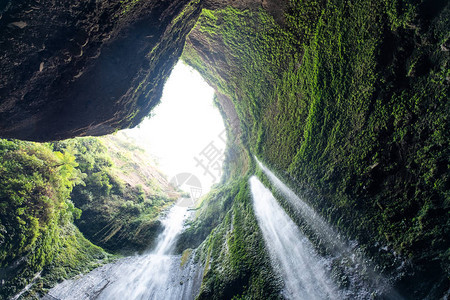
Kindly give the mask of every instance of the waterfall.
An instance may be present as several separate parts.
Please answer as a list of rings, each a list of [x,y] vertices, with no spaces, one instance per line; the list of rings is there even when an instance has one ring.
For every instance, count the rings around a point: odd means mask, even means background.
[[[340,275],[347,281],[345,289],[341,289],[341,297],[348,299],[370,299],[377,295],[382,295],[384,299],[403,299],[391,286],[388,279],[377,273],[369,260],[362,254],[356,242],[345,241],[332,227],[305,202],[299,197],[270,170],[265,166],[255,157],[255,159],[261,169],[273,185],[283,196],[291,206],[300,215],[302,219],[326,246],[330,253],[329,262],[338,267]],[[273,198],[271,192],[267,190],[271,197]]]
[[[286,296],[291,299],[340,299],[337,289],[329,278],[327,267],[328,261],[318,256],[309,240],[301,233],[296,225],[277,202],[270,191],[254,176],[250,177],[251,192],[253,197],[254,210],[265,241],[274,265],[274,270],[279,270],[284,280],[286,289]]]
[[[106,299],[111,300],[118,299],[134,299],[138,300],[157,299],[175,300],[182,299],[194,299],[200,288],[202,273],[201,269],[194,263],[192,258],[181,267],[181,256],[172,255],[177,236],[183,229],[183,225],[188,213],[186,207],[174,206],[170,211],[166,219],[162,220],[165,230],[159,235],[155,249],[145,254],[123,258],[114,263],[108,264],[74,280],[67,280],[51,289],[48,294],[53,299],[75,300],[86,299]]]
[[[255,157],[255,159],[261,169],[271,182],[282,194],[292,207],[299,213],[302,218],[327,246],[331,250],[342,252],[343,251],[348,251],[350,247],[341,241],[340,235],[319,215],[307,204],[301,199],[272,172],[266,167]]]

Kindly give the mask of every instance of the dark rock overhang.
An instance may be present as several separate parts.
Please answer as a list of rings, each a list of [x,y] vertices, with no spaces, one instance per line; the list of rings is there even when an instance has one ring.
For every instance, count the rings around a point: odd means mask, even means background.
[[[93,1],[82,1],[74,0],[46,2],[37,0],[7,1],[0,5],[0,138],[14,138],[37,141],[57,140],[79,136],[108,134],[121,129],[136,126],[160,100],[164,84],[177,60],[181,55],[187,37],[197,20],[202,8],[219,9],[230,5],[242,9],[265,9],[281,22],[287,1],[263,0],[163,0]]]
[[[182,52],[186,36],[194,25],[200,11],[199,1],[179,0],[123,1],[112,3],[108,1],[58,1],[48,2],[27,0],[18,2],[10,1],[0,8],[0,137],[40,141],[62,139],[76,136],[108,134],[118,129],[135,126],[159,101],[165,81]],[[184,17],[177,18],[182,12]]]

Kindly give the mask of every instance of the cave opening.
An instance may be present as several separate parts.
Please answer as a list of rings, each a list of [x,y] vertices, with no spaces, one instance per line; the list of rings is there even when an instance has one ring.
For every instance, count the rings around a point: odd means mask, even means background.
[[[214,90],[206,82],[198,72],[180,60],[173,69],[165,85],[160,103],[137,127],[122,131],[154,157],[161,170],[167,175],[170,182],[189,194],[192,201],[197,200],[211,189],[212,185],[219,182],[222,174],[224,155],[226,144],[226,133],[222,116],[214,103]]]
[[[444,299],[450,296],[448,247],[448,153],[450,138],[448,134],[450,41],[448,35],[450,4],[431,5],[432,1],[322,1],[284,0],[60,1],[4,0],[0,9],[0,134],[0,298],[27,299],[43,295],[53,284],[59,292],[61,281],[95,269],[99,277],[83,276],[85,284],[73,280],[65,295],[51,292],[42,299],[124,298],[171,299],[277,298],[354,299],[383,298],[392,299]],[[181,193],[169,184],[169,180],[195,197],[208,193],[195,208],[178,205]],[[191,79],[202,77],[181,64],[174,67],[179,59],[200,72],[215,89],[199,87]],[[103,137],[119,130],[139,126],[124,132],[142,147],[120,140],[122,133]],[[140,148],[147,149],[158,161],[165,178]],[[127,255],[112,268],[110,253]],[[225,177],[220,178],[226,145]],[[141,297],[139,291],[149,294],[156,290],[159,296]],[[127,269],[120,267],[123,261],[136,262]],[[146,253],[152,242],[160,245],[151,253]],[[188,298],[171,296],[188,290]],[[184,210],[193,217],[183,223]],[[112,271],[106,276],[99,264]],[[150,288],[154,282],[164,282],[156,288]],[[223,117],[212,106],[216,102]]]

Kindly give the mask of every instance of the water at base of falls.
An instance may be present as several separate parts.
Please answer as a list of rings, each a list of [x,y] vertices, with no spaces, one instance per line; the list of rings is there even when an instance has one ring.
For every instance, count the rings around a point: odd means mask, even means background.
[[[285,296],[290,299],[337,299],[341,298],[336,288],[333,283],[329,278],[328,269],[328,261],[318,256],[309,240],[301,233],[296,225],[286,213],[273,196],[271,192],[254,176],[250,178],[251,190],[255,213],[275,269],[279,271],[285,283]]]
[[[138,300],[161,299],[169,300],[188,299],[194,299],[199,290],[202,277],[202,268],[198,267],[191,259],[181,267],[181,256],[171,255],[178,235],[182,231],[184,222],[188,215],[187,207],[174,206],[163,221],[164,230],[158,238],[155,249],[146,254],[128,257],[119,260],[96,269],[89,273],[77,279],[65,281],[51,289],[48,294],[51,299],[77,300],[90,299],[105,299],[112,300],[117,299]]]

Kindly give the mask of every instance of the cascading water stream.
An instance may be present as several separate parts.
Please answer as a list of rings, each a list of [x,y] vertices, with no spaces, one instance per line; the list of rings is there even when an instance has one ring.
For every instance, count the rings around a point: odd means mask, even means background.
[[[77,299],[106,299],[110,300],[119,299],[136,300],[159,299],[173,300],[184,299],[194,299],[199,289],[203,272],[191,260],[182,267],[180,256],[171,255],[177,238],[183,229],[183,225],[188,213],[186,207],[174,206],[170,211],[166,219],[162,220],[165,229],[158,238],[155,249],[146,254],[121,259],[114,263],[98,268],[76,280],[66,280],[49,291],[49,299]]]
[[[270,191],[253,175],[250,179],[251,191],[253,198],[254,210],[265,241],[273,262],[275,266],[274,269],[279,271],[285,283],[286,294],[287,298],[294,299],[337,299],[341,298],[336,288],[330,279],[327,270],[327,265],[328,261],[318,256],[309,240],[301,233],[296,225],[277,202]]]
[[[255,159],[261,169],[273,185],[296,211],[310,228],[320,239],[325,244],[330,255],[329,262],[339,266],[341,272],[345,277],[347,281],[345,290],[341,290],[340,297],[350,299],[367,299],[377,295],[382,295],[386,299],[403,299],[396,291],[392,289],[387,279],[375,272],[371,264],[358,249],[356,243],[350,243],[346,241],[319,215],[306,203],[299,197],[272,172],[266,167],[255,157]],[[271,197],[276,201],[271,192],[263,186],[267,193],[266,197]],[[257,208],[256,205],[258,200],[254,199],[255,203],[255,213]],[[276,202],[276,206],[282,209],[280,205]],[[286,213],[284,214],[289,218]]]
[[[334,249],[337,251],[348,251],[350,247],[340,240],[339,234],[328,225],[326,221],[301,199],[290,189],[272,172],[266,167],[255,157],[255,159],[261,169],[275,187],[284,195],[286,199],[300,215],[302,218],[327,245],[328,249]]]

